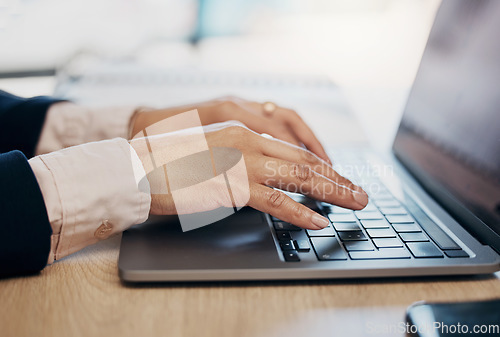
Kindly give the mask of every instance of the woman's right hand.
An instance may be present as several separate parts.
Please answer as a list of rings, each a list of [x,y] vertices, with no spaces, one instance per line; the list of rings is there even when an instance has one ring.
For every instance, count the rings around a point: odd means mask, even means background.
[[[151,214],[188,214],[212,210],[221,207],[236,207],[249,206],[285,221],[306,229],[318,229],[326,227],[329,222],[326,218],[292,199],[279,189],[300,193],[321,201],[356,210],[364,208],[368,202],[368,196],[361,188],[339,174],[327,163],[311,152],[283,141],[262,136],[237,123],[228,122],[205,126],[202,135],[190,129],[131,140],[131,144],[136,151],[146,170],[152,197]],[[200,152],[204,142],[203,137],[210,150]],[[176,191],[176,187],[187,187],[187,193]],[[244,164],[236,165],[241,156]],[[221,168],[229,171],[224,175]],[[210,180],[208,184],[199,183]],[[230,186],[230,194],[226,193]]]

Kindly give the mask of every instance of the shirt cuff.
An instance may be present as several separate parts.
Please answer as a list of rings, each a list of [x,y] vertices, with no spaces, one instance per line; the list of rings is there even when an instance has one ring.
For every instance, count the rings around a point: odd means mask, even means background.
[[[40,186],[53,232],[51,239],[51,249],[48,260],[49,264],[80,249],[121,232],[133,225],[144,222],[148,217],[151,201],[149,184],[139,183],[140,179],[146,175],[142,163],[134,150],[124,138],[90,143],[31,158],[29,162]]]
[[[47,112],[46,118],[42,129],[35,153],[37,155],[48,153],[69,147],[90,142],[111,139],[116,137],[127,138],[130,120],[134,113],[137,107],[119,107],[97,108],[88,108],[69,102],[60,102],[52,105]]]

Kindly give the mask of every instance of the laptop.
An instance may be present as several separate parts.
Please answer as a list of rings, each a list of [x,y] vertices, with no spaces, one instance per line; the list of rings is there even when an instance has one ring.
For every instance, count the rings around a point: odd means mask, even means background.
[[[302,229],[250,208],[245,208],[222,220],[184,233],[176,216],[151,217],[148,221],[123,232],[118,266],[121,279],[126,282],[172,282],[327,279],[483,274],[497,272],[500,268],[500,41],[500,1],[444,0],[438,10],[391,152],[379,155],[366,148],[331,149],[331,155],[339,172],[363,186],[371,199],[365,210],[355,211],[316,201],[300,195],[291,195],[298,201],[329,217],[331,223],[327,228],[315,231]],[[333,119],[323,123],[336,123]]]

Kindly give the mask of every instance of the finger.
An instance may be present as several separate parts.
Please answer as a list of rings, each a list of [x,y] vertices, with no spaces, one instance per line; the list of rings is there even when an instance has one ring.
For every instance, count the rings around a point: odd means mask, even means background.
[[[314,133],[310,128],[295,111],[281,108],[277,111],[284,120],[287,125],[291,128],[293,132],[297,137],[307,148],[327,162],[332,163],[321,143],[317,138]]]
[[[315,230],[324,228],[329,225],[329,220],[305,206],[299,203],[298,203],[282,192],[253,182],[250,189],[250,195],[249,206],[261,211],[267,213],[280,219],[306,229],[313,229]]]
[[[265,133],[270,135],[274,137],[295,145],[300,145],[300,141],[296,138],[294,134],[284,126],[274,124],[272,121],[265,117],[250,113],[245,110],[238,110],[233,117],[234,118],[241,121],[248,127],[254,131],[258,133]]]
[[[312,170],[311,165],[294,163],[280,159],[263,156],[258,159],[260,163],[256,164],[264,169],[257,170],[257,181],[263,184],[292,192],[304,194],[318,200],[323,201],[346,208],[357,210],[363,209],[368,202],[368,198],[365,192],[360,192],[345,185],[336,182]]]
[[[300,147],[291,145],[274,139],[258,138],[257,143],[261,152],[267,156],[284,160],[295,163],[309,165],[315,171],[337,183],[345,186],[357,192],[364,193],[361,187],[357,186],[348,179],[344,177],[334,170],[334,168],[316,155],[309,151]]]
[[[232,109],[232,118],[237,118],[246,124],[250,128],[256,132],[269,134],[274,137],[295,145],[301,145],[302,143],[291,129],[286,125],[281,122],[277,123],[269,118],[262,115],[262,104],[256,102],[248,101],[238,98],[232,96],[231,101],[236,107]]]

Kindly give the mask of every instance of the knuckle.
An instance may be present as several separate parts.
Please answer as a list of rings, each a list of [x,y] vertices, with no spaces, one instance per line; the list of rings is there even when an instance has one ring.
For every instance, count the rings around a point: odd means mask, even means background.
[[[291,214],[294,219],[299,219],[303,217],[304,215],[304,211],[301,205],[302,204],[296,203],[295,202],[291,209]]]
[[[235,101],[238,99],[236,96],[232,95],[227,95],[223,97],[223,100],[226,101],[234,102]]]
[[[238,120],[234,119],[230,119],[224,123],[229,127],[233,127],[231,126],[237,127],[241,127],[247,129],[248,129],[246,125],[242,122]]]
[[[229,123],[226,129],[226,133],[227,132],[229,136],[242,136],[247,135],[249,130],[243,124],[235,123]]]
[[[234,110],[239,108],[238,104],[236,103],[234,99],[227,99],[223,101],[222,100],[221,107],[224,111],[234,111]]]
[[[313,176],[313,172],[309,165],[301,164],[293,164],[292,173],[298,180],[302,182],[306,182],[311,180]]]
[[[268,192],[266,197],[267,201],[271,207],[275,208],[279,208],[280,207],[285,203],[286,199],[286,198],[285,194],[277,190],[273,190],[273,191]]]
[[[296,119],[300,121],[302,121],[302,117],[294,110],[291,109],[288,111],[291,116]]]

